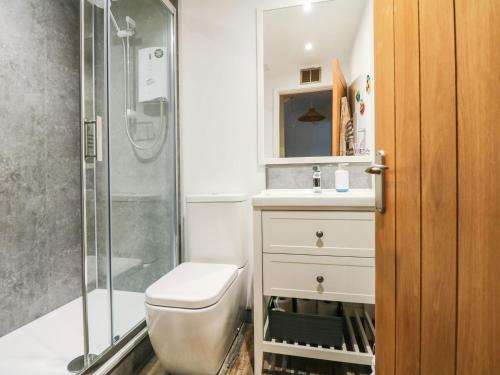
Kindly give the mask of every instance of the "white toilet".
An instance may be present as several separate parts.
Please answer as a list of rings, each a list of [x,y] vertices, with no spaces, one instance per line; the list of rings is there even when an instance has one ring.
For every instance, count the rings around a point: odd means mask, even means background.
[[[246,282],[248,215],[246,198],[242,195],[206,195],[202,196],[187,196],[186,203],[185,237],[187,240],[185,258],[187,262],[183,263],[154,283],[146,291],[146,316],[149,335],[155,352],[167,372],[176,375],[202,375],[217,374],[221,366],[242,321],[246,299]]]

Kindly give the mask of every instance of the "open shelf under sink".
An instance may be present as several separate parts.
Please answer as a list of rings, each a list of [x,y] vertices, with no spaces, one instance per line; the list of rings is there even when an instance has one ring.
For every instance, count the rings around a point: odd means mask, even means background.
[[[375,349],[375,323],[373,318],[363,304],[361,308],[345,308],[344,315],[346,319],[346,332],[344,332],[343,342],[341,346],[337,347],[319,346],[311,344],[272,339],[269,335],[269,321],[267,318],[264,330],[264,336],[263,347],[265,352],[278,354],[311,358],[364,365],[373,365]]]

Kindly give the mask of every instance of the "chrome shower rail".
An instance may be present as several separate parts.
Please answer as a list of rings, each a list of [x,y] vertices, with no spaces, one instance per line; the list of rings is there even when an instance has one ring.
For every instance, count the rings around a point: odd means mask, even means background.
[[[80,112],[81,140],[81,163],[80,167],[81,175],[81,218],[82,222],[81,235],[82,259],[82,296],[83,318],[83,345],[84,349],[83,358],[83,366],[87,367],[87,358],[89,354],[89,331],[88,324],[87,277],[87,230],[85,224],[87,220],[86,207],[86,180],[85,157],[86,153],[85,130],[85,79],[84,69],[85,69],[85,0],[80,0]]]

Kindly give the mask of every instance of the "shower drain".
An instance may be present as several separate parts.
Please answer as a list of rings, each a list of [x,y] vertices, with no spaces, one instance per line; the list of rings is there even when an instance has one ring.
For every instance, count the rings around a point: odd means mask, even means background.
[[[89,354],[87,355],[82,355],[72,360],[71,360],[67,366],[67,370],[71,373],[78,373],[97,358],[97,355],[93,354]]]

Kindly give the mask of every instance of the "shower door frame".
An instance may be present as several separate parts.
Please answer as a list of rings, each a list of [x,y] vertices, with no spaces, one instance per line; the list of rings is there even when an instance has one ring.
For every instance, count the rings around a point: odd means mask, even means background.
[[[89,121],[85,115],[85,28],[85,4],[90,0],[80,0],[80,115],[81,137],[81,206],[82,286],[82,293],[84,356],[88,356],[90,350],[89,339],[88,306],[87,231],[87,225],[86,162],[86,125]],[[174,133],[175,161],[175,204],[174,209],[175,224],[173,258],[174,267],[180,262],[182,241],[181,199],[180,156],[179,98],[178,73],[178,32],[177,7],[169,0],[159,0],[172,14],[171,32],[172,44],[172,70],[173,97],[175,110],[173,129]],[[141,320],[116,342],[113,341],[113,315],[111,265],[111,246],[110,233],[108,233],[107,261],[108,307],[109,305],[108,317],[110,322],[109,331],[110,340],[109,345],[102,353],[96,353],[98,357],[94,362],[87,363],[81,374],[91,373],[108,361],[119,352],[121,358],[116,358],[116,363],[140,343],[147,333],[145,319]],[[102,121],[106,126],[108,144],[105,151],[109,168],[109,80],[109,24],[110,10],[108,5],[111,0],[105,0],[104,17],[104,69],[105,116]],[[93,76],[92,83],[94,87],[92,91],[93,118],[90,122],[97,121],[95,110],[95,60],[93,58]],[[111,213],[110,208],[109,169],[107,187],[108,199],[107,216],[109,222]],[[94,23],[92,43],[95,47]],[[134,339],[133,345],[127,345]],[[111,225],[107,230],[111,232]]]

